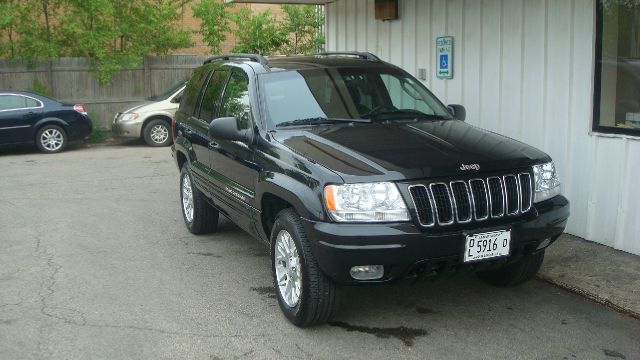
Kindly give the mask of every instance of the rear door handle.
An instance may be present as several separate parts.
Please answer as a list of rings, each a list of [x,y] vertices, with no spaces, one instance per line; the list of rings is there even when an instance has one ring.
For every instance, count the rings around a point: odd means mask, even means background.
[[[189,129],[185,129],[184,131],[186,135],[193,135],[195,132],[194,131]]]
[[[208,147],[211,149],[218,149],[220,146],[217,142],[213,141],[211,141],[208,143]]]

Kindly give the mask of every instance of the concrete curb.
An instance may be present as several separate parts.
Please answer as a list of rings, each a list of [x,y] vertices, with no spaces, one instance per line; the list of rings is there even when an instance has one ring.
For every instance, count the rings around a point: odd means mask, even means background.
[[[563,282],[557,281],[549,277],[545,276],[541,274],[537,274],[536,278],[541,281],[583,297],[589,300],[597,303],[613,310],[624,315],[626,315],[638,320],[640,320],[640,313],[634,311],[614,303],[607,299],[579,288]]]

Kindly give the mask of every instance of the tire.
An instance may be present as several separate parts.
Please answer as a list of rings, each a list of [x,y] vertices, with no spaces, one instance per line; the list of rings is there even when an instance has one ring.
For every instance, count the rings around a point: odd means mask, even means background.
[[[170,125],[167,121],[159,119],[153,119],[146,124],[143,129],[143,137],[145,141],[149,146],[156,147],[163,147],[168,146],[172,143],[171,133],[171,129]]]
[[[516,262],[499,269],[485,272],[478,273],[479,278],[492,285],[500,287],[513,287],[533,279],[539,270],[544,260],[544,250],[525,256]]]
[[[45,125],[37,132],[35,140],[37,146],[40,151],[44,153],[57,153],[62,151],[66,148],[68,141],[67,135],[64,129],[59,126],[55,125]]]
[[[289,208],[281,211],[277,216],[271,234],[271,256],[273,284],[280,308],[288,320],[295,325],[301,327],[307,327],[327,323],[335,314],[339,306],[338,290],[334,282],[322,272],[315,258],[301,223],[299,216],[293,209]],[[279,273],[283,284],[291,284],[289,288],[298,290],[297,302],[291,297],[287,296],[287,285],[280,287],[278,278]],[[293,244],[293,250],[287,252],[286,243]],[[291,260],[290,254],[298,254],[298,260]]]
[[[181,168],[180,185],[180,196],[182,213],[185,224],[189,231],[194,234],[205,234],[214,232],[217,228],[219,216],[219,212],[208,203],[202,193],[193,185],[191,173],[188,168],[188,163]]]

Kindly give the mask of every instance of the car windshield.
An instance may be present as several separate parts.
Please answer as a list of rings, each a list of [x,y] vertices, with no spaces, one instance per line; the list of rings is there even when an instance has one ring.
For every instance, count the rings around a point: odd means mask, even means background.
[[[154,95],[148,98],[147,100],[154,101],[160,101],[165,100],[167,99],[179,89],[185,85],[186,81],[187,80],[183,80],[168,88],[162,93],[158,95]]]
[[[442,103],[423,86],[404,71],[392,69],[334,68],[268,72],[263,75],[263,89],[265,96],[266,106],[272,126],[282,126],[315,123],[300,120],[309,119],[370,119],[374,121],[403,120],[420,118],[431,119],[451,119],[452,117]],[[316,123],[328,123],[316,121]]]

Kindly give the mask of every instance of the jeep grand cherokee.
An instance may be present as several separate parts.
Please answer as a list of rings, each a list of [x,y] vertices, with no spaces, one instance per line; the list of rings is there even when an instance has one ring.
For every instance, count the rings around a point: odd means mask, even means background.
[[[266,59],[259,55],[239,54],[213,57],[195,70],[175,117],[173,155],[180,170],[181,207],[186,226],[194,235],[215,231],[220,212],[270,248],[272,278],[280,308],[289,320],[300,327],[326,322],[337,311],[338,285],[383,283],[406,278],[432,277],[447,271],[472,270],[487,282],[499,286],[513,286],[533,278],[542,263],[545,250],[563,231],[569,215],[569,203],[560,193],[560,183],[550,156],[526,144],[465,123],[465,109],[459,105],[444,106],[429,90],[407,72],[368,53],[324,53],[313,56]]]

